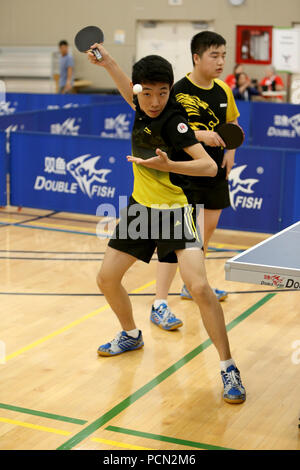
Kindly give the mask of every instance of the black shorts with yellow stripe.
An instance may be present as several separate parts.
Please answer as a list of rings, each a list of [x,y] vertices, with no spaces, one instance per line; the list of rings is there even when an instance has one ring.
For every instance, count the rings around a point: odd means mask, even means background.
[[[128,206],[121,211],[121,218],[108,244],[111,248],[127,253],[144,262],[149,263],[155,250],[157,250],[157,255],[160,262],[177,263],[177,256],[175,252],[177,250],[192,248],[197,248],[202,249],[203,245],[198,227],[196,221],[196,209],[191,205],[187,205],[183,207],[175,207],[159,206],[147,207],[138,203],[131,197]]]

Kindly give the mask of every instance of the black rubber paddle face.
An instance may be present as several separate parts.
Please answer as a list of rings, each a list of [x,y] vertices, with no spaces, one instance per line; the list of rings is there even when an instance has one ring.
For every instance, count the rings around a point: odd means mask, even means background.
[[[215,130],[220,136],[226,144],[226,148],[227,150],[234,149],[238,147],[243,143],[244,139],[244,133],[240,126],[237,125],[232,123],[224,123],[217,127]]]
[[[77,48],[80,52],[85,52],[89,50],[91,46],[95,43],[102,43],[104,40],[104,36],[103,32],[99,27],[93,26],[89,26],[82,29],[76,34],[75,39],[75,44]]]

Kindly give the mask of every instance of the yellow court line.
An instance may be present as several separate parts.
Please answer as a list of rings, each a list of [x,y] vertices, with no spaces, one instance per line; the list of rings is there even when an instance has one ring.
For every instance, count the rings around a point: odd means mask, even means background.
[[[57,434],[61,435],[68,436],[73,433],[69,431],[65,431],[49,427],[42,426],[29,423],[16,420],[14,420],[6,418],[1,418],[0,416],[0,422],[11,424],[28,428],[40,431]]]
[[[97,442],[123,448],[133,450],[155,450],[151,448],[140,447],[142,446],[136,446],[124,443],[114,441],[98,438],[91,438],[91,441]]]
[[[6,219],[1,217],[0,220],[0,222],[13,223],[11,224],[16,223],[21,223],[20,220],[16,219],[10,219],[12,218]]]
[[[107,303],[106,305],[90,313],[85,315],[77,320],[76,320],[61,328],[47,335],[12,353],[6,357],[6,361],[7,361],[39,345],[56,336],[89,319],[100,313],[101,311],[105,310],[110,307]]]
[[[72,328],[97,315],[107,309],[110,308],[109,304],[105,304],[104,306],[91,312],[91,313],[87,314],[63,327],[49,334],[12,353],[6,356],[6,362],[13,358],[18,356],[23,353],[28,351],[56,336]],[[130,293],[136,293],[143,290],[157,281],[153,280],[134,290]]]
[[[133,290],[133,291],[130,292],[131,294],[140,292],[141,291],[147,288],[148,287],[149,287],[156,283],[156,280],[153,280],[149,282],[138,288]]]
[[[214,243],[209,242],[209,246],[211,246],[215,248],[229,248],[242,249],[246,250],[246,249],[250,248],[250,246],[240,245],[231,244],[227,243],[226,244]]]

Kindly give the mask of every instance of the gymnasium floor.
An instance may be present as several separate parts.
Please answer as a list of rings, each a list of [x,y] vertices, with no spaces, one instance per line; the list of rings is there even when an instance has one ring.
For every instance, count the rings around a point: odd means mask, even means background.
[[[117,321],[96,285],[95,280],[108,240],[95,237],[96,217],[8,207],[0,210],[1,347],[6,356],[0,365],[2,379],[0,385],[0,449],[113,449],[199,450],[224,449],[300,449],[300,434],[298,429],[300,364],[293,360],[293,344],[300,339],[299,314],[299,292],[282,292],[259,286],[224,281],[224,261],[236,253],[265,239],[268,235],[217,230],[213,238],[206,262],[208,277],[212,285],[229,290],[229,297],[223,305],[233,355],[241,372],[247,391],[247,401],[241,405],[231,405],[223,402],[218,356],[203,327],[197,307],[193,302],[180,300],[181,279],[177,273],[168,302],[173,310],[185,323],[179,331],[165,332],[149,322],[149,314],[155,288],[156,259],[148,266],[138,261],[125,276],[124,284],[130,293],[138,326],[143,332],[145,345],[143,349],[112,358],[101,358],[95,353],[99,345],[113,338],[120,328]]]

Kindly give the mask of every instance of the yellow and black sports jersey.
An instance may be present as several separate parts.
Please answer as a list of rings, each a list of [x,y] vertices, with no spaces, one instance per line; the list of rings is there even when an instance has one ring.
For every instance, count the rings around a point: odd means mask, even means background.
[[[185,109],[188,115],[188,121],[192,130],[207,130],[214,131],[217,126],[226,122],[234,121],[240,115],[236,105],[231,89],[226,83],[218,79],[213,80],[213,83],[210,89],[200,87],[191,81],[189,74],[174,85],[174,90],[177,102],[181,104]],[[203,145],[206,151],[217,163],[219,170],[217,176],[213,178],[207,177],[197,177],[171,174],[171,180],[174,184],[178,184],[185,189],[192,189],[201,186],[208,186],[212,185],[218,180],[226,178],[226,170],[221,168],[221,164],[224,156],[224,149],[221,147],[211,147]]]
[[[178,161],[183,159],[180,155],[185,153],[182,149],[198,143],[193,132],[188,125],[187,117],[182,107],[177,104],[172,94],[162,114],[153,120],[141,111],[138,104],[132,134],[132,151],[134,156],[145,159],[153,157],[157,148],[159,148],[167,153],[169,158]],[[181,207],[187,204],[187,200],[182,188],[176,185],[171,182],[169,173],[151,169],[133,163],[134,179],[134,187],[132,195],[135,201],[143,205],[150,207],[154,205],[160,205],[164,204],[170,206],[177,204]]]

